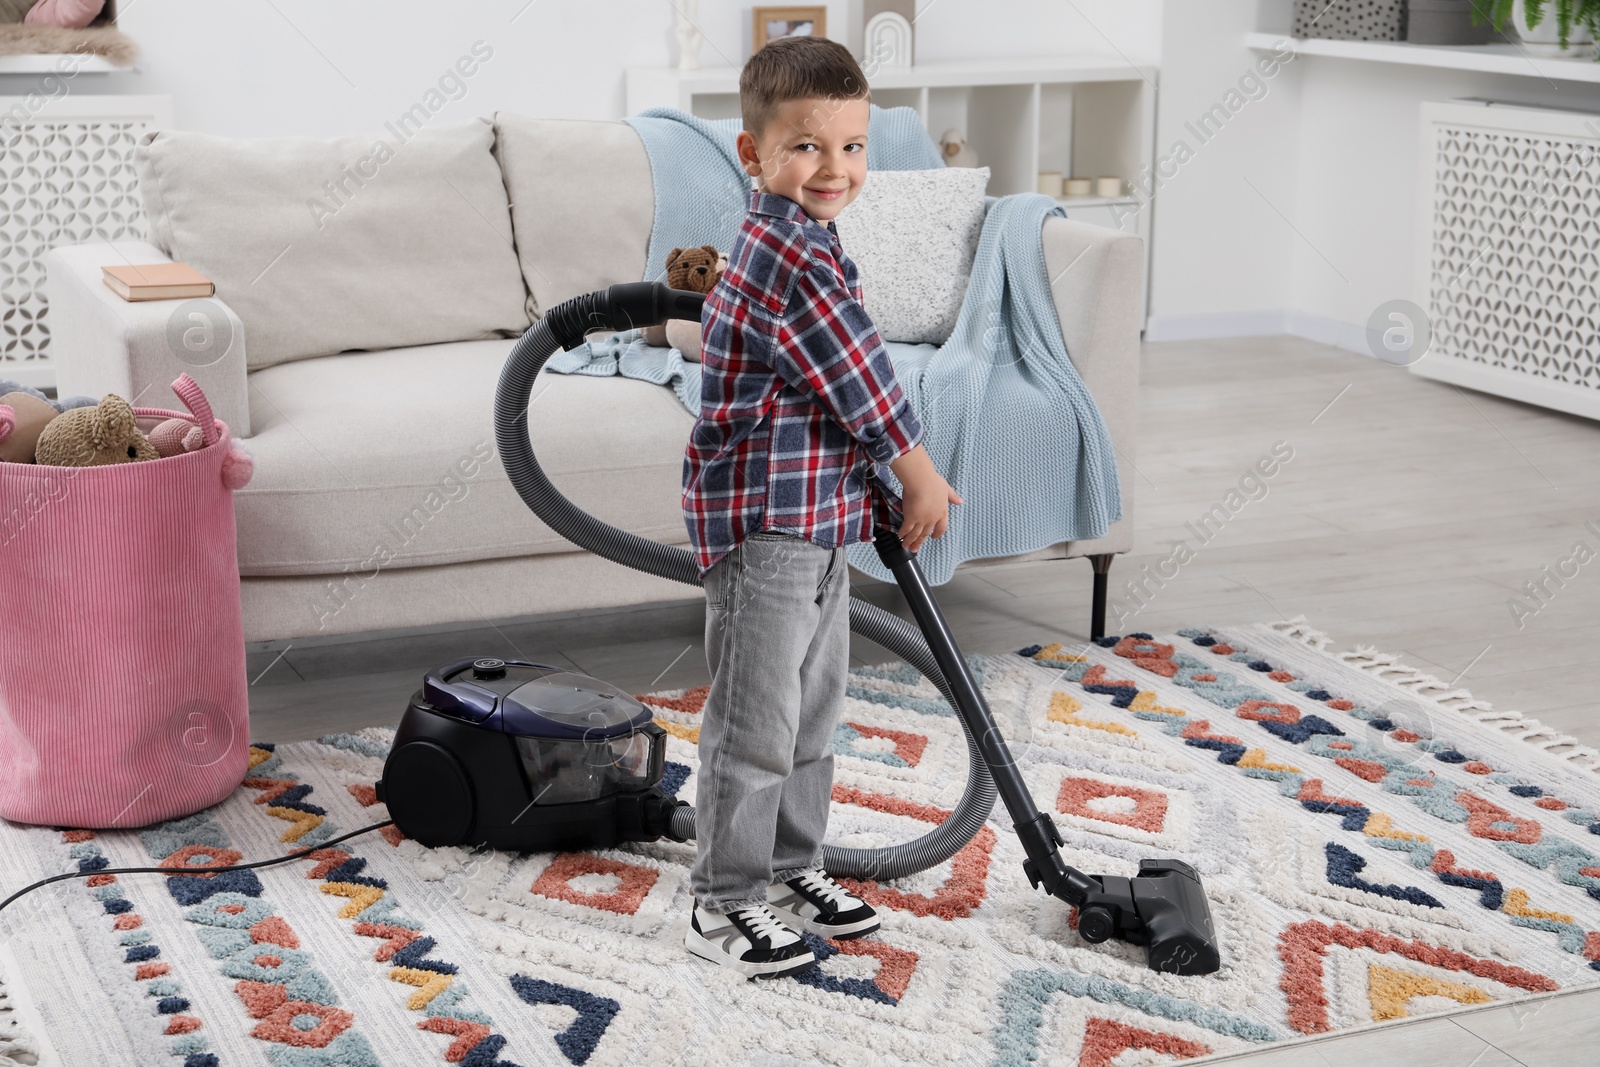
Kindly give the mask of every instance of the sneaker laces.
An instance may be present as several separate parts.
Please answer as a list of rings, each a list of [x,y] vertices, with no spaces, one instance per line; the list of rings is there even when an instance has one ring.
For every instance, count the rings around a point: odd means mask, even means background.
[[[754,933],[769,940],[777,940],[775,935],[790,932],[788,927],[766,906],[759,905],[739,910],[738,914],[748,923]]]
[[[810,871],[798,877],[800,881],[809,888],[819,893],[837,910],[844,910],[857,904],[859,899],[824,873],[816,871]]]

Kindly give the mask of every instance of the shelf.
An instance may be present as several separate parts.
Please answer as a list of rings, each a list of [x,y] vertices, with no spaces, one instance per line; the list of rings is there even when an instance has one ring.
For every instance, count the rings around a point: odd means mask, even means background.
[[[922,63],[903,68],[880,67],[868,77],[872,90],[906,89],[1079,82],[1138,81],[1154,82],[1157,67],[1132,65],[1116,57],[1097,55],[1023,58],[995,61],[973,60]],[[668,81],[690,94],[738,94],[740,67],[707,67],[686,71],[673,67],[630,68],[628,78],[658,84]]]
[[[0,74],[36,74],[63,73],[60,64],[64,61],[73,62],[77,73],[110,73],[131,70],[135,68],[115,66],[103,56],[74,53],[34,54],[0,55]]]
[[[1600,83],[1600,63],[1590,59],[1565,59],[1532,56],[1515,44],[1491,44],[1479,46],[1429,46],[1400,41],[1360,41],[1315,38],[1305,39],[1292,38],[1285,35],[1257,32],[1246,35],[1245,44],[1254,51],[1271,52],[1286,40],[1299,56],[1320,56],[1414,66],[1474,71],[1582,83]]]
[[[1088,196],[1059,197],[1053,198],[1065,208],[1080,207],[1105,207],[1117,205],[1139,206],[1141,202],[1130,194],[1112,197]]]

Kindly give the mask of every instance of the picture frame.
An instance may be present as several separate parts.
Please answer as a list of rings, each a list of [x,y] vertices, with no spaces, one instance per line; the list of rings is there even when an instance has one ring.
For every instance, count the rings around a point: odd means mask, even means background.
[[[827,8],[821,4],[800,6],[758,6],[752,8],[752,55],[772,40],[788,36],[807,36],[826,37]]]

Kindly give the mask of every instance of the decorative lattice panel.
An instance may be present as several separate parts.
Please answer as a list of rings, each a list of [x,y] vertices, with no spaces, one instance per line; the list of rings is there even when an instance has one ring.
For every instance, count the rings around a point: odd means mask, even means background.
[[[49,330],[46,313],[44,253],[58,245],[146,237],[146,227],[131,156],[138,136],[152,124],[148,117],[111,118],[86,116],[36,120],[20,124],[0,120],[0,378],[37,378],[28,372],[43,369],[49,358]]]
[[[1426,105],[1436,109],[1423,150],[1431,187],[1425,195],[1428,312],[1432,320],[1432,349],[1417,370],[1523,399],[1586,413],[1589,405],[1600,404],[1600,167],[1600,127],[1595,116],[1505,109],[1468,105]],[[1450,121],[1452,107],[1469,121]],[[1570,393],[1570,404],[1559,401],[1562,390]],[[1551,132],[1559,124],[1571,127],[1570,132]]]

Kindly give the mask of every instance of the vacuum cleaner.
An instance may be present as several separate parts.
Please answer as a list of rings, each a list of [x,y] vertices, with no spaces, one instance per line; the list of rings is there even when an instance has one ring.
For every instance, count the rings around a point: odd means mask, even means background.
[[[403,717],[376,791],[405,835],[428,847],[469,843],[514,851],[586,850],[670,836],[670,811],[682,804],[659,789],[664,774],[666,733],[644,703],[600,680],[529,661],[483,658],[461,660],[429,672]]]
[[[646,705],[600,680],[533,662],[486,658],[458,661],[428,673],[403,716],[376,792],[400,830],[425,846],[480,845],[515,851],[580,850],[609,847],[622,842],[694,839],[694,808],[663,791],[665,735]],[[1078,909],[1077,933],[1092,944],[1114,937],[1145,948],[1150,968],[1183,975],[1210,975],[1221,963],[1202,881],[1192,867],[1176,859],[1143,859],[1134,877],[1089,875],[1067,866],[1059,854],[1063,841],[1051,817],[1038,809],[916,561],[893,530],[878,529],[874,546],[907,600],[918,627],[859,598],[850,600],[851,628],[896,654],[932,681],[957,713],[968,744],[969,774],[964,792],[944,822],[915,840],[874,850],[824,845],[823,865],[834,876],[886,881],[926,870],[955,855],[984,825],[999,793],[1028,858],[1022,864],[1030,882]],[[495,401],[495,432],[502,464],[522,500],[552,529],[581,547],[623,565],[690,585],[702,584],[690,552],[616,529],[578,508],[552,485],[534,454],[528,430],[528,410],[534,378],[551,354],[580,345],[589,331],[638,329],[676,318],[699,321],[704,296],[647,281],[613,286],[557,304],[518,340],[502,372]]]

